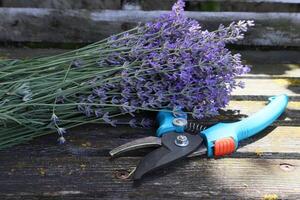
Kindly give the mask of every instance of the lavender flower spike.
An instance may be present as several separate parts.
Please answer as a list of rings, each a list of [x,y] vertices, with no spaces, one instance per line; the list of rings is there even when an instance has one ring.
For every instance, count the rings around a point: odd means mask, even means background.
[[[173,5],[172,10],[176,15],[181,15],[184,11],[185,4],[184,0],[179,0]]]
[[[138,127],[137,124],[137,120],[134,118],[133,118],[129,121],[129,125],[133,128],[137,128]]]
[[[64,128],[59,127],[57,130],[58,134],[61,136],[62,136],[66,133],[66,129]]]
[[[66,139],[62,136],[58,138],[59,145],[60,144],[64,144],[66,141]]]
[[[0,105],[1,120],[4,124],[0,131],[0,149],[40,135],[40,131],[49,132],[48,124],[57,131],[61,142],[65,142],[63,136],[66,131],[64,127],[74,127],[87,123],[106,123],[116,126],[115,117],[125,114],[134,115],[143,111],[157,111],[163,109],[175,110],[179,106],[183,112],[188,112],[198,119],[217,115],[220,109],[225,107],[229,102],[232,91],[238,87],[244,87],[236,78],[248,72],[250,68],[242,63],[241,55],[232,53],[227,47],[229,43],[235,43],[245,37],[248,29],[254,25],[253,21],[242,20],[226,25],[220,25],[218,29],[210,31],[202,28],[198,21],[189,18],[185,15],[184,8],[185,4],[183,0],[179,0],[174,5],[171,12],[164,14],[151,22],[140,24],[135,28],[100,41],[86,47],[73,51],[54,56],[20,61],[13,61],[1,68],[1,88],[4,92],[0,92],[1,100]],[[149,126],[152,122],[144,119],[135,125],[135,121],[131,121],[131,126]],[[25,134],[20,140],[20,132]]]
[[[52,123],[53,123],[57,125],[59,121],[59,119],[55,113],[53,113],[51,117],[51,119]]]
[[[229,102],[231,92],[238,87],[243,87],[243,83],[236,80],[237,77],[249,72],[250,68],[242,63],[240,54],[234,54],[226,48],[226,44],[233,43],[244,38],[248,28],[253,26],[254,22],[250,20],[233,22],[228,26],[221,25],[217,30],[211,32],[202,29],[198,21],[188,18],[184,12],[184,0],[178,0],[174,5],[171,12],[163,15],[154,21],[138,27],[137,33],[130,33],[122,34],[109,40],[110,49],[121,49],[130,47],[127,52],[113,52],[108,54],[106,58],[101,58],[107,67],[121,69],[112,76],[121,77],[116,81],[103,78],[103,83],[92,90],[90,94],[85,94],[85,102],[98,102],[113,106],[114,110],[108,105],[110,115],[118,113],[127,113],[133,115],[140,110],[158,110],[163,108],[173,110],[179,107],[184,111],[192,113],[194,117],[199,119],[217,115],[220,108],[224,108]],[[109,124],[116,125],[105,110],[102,120]],[[84,113],[88,116],[103,107],[95,106],[89,106],[89,112]],[[149,126],[150,122],[143,119],[140,126]],[[137,122],[133,120],[129,124],[135,128]]]

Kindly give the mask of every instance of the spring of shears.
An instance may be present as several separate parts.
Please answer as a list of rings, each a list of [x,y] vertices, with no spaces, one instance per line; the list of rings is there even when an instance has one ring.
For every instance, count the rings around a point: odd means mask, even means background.
[[[202,131],[206,129],[206,126],[204,126],[196,122],[193,122],[189,121],[186,126],[185,130],[188,132],[197,134]]]

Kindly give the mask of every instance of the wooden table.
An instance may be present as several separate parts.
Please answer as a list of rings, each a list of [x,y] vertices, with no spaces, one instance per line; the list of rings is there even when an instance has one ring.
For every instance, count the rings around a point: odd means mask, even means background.
[[[153,133],[153,129],[135,129],[124,126],[113,128],[108,126],[90,125],[70,130],[67,135],[67,144],[57,145],[57,135],[53,134],[0,152],[0,199],[12,199],[45,200],[56,199],[83,200],[106,199],[263,199],[300,199],[300,39],[300,0],[187,0],[187,15],[199,20],[204,28],[215,29],[220,23],[227,24],[233,20],[248,19],[255,19],[256,26],[247,33],[245,39],[233,47],[240,50],[246,63],[253,64],[252,73],[239,78],[246,82],[246,89],[233,91],[231,104],[217,117],[203,121],[204,125],[225,121],[237,121],[262,109],[270,96],[284,93],[291,97],[287,110],[275,123],[260,134],[243,142],[236,153],[221,159],[186,159],[169,167],[146,176],[140,184],[135,184],[127,177],[140,160],[149,150],[137,151],[121,158],[110,160],[108,154],[109,150],[124,143]],[[0,45],[0,58],[28,58],[65,52],[61,49],[49,49],[49,47],[72,48],[121,32],[135,26],[139,22],[146,22],[155,18],[165,10],[169,10],[174,0],[57,0],[32,0],[28,1],[12,0],[0,0]],[[7,44],[16,47],[20,44],[34,48],[7,48]],[[41,46],[45,49],[36,49]]]
[[[208,124],[220,121],[235,121],[252,114],[263,108],[269,96],[285,93],[291,97],[286,112],[275,123],[260,134],[243,142],[236,153],[221,159],[202,159],[198,158],[186,159],[164,169],[155,172],[145,177],[140,184],[135,184],[127,176],[138,163],[141,158],[148,150],[139,151],[132,153],[126,157],[110,160],[107,152],[117,146],[132,140],[152,134],[153,129],[134,129],[127,126],[114,127],[95,125],[84,126],[68,132],[66,145],[57,145],[57,135],[51,135],[36,139],[30,143],[17,146],[0,152],[0,199],[68,199],[72,200],[83,199],[188,199],[196,198],[211,199],[300,199],[300,87],[299,51],[265,51],[247,50],[241,51],[245,60],[253,64],[252,73],[239,78],[246,82],[246,89],[234,91],[230,104],[220,116],[202,122]],[[47,55],[63,51],[55,49],[45,49],[1,48],[0,55],[13,58],[20,57],[33,57],[37,55]]]

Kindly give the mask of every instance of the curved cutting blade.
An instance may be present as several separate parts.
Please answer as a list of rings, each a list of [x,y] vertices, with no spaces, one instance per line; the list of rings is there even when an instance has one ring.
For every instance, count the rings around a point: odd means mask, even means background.
[[[169,164],[173,163],[173,162],[185,157],[189,155],[198,149],[201,145],[203,141],[203,140],[198,134],[196,135],[192,135],[187,133],[181,134],[176,133],[174,132],[175,133],[170,133],[166,134],[161,138],[162,146],[146,155],[140,162],[135,171],[133,178],[135,180],[139,180],[145,174],[149,172],[162,167]],[[189,142],[190,143],[186,146],[179,146],[175,144],[176,137],[180,135],[186,136]]]
[[[151,147],[161,146],[161,138],[151,136],[149,137],[143,138],[134,140],[134,141],[129,142],[118,147],[117,147],[109,152],[110,156],[113,157],[119,156],[121,154],[131,151],[144,148]]]

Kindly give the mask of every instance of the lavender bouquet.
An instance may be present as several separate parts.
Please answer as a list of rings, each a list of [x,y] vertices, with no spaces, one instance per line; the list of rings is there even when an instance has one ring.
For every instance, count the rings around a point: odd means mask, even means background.
[[[237,76],[247,73],[249,68],[241,64],[241,54],[232,54],[225,45],[242,39],[249,26],[253,26],[253,21],[245,21],[233,22],[227,27],[220,25],[218,29],[214,31],[203,30],[197,21],[187,18],[184,13],[184,2],[179,0],[173,7],[171,12],[160,17],[156,20],[145,24],[77,50],[54,56],[17,61],[0,61],[0,148],[11,146],[39,136],[55,132],[59,133],[59,141],[63,143],[66,129],[88,123],[108,123],[115,126],[117,122],[115,117],[128,114],[133,117],[128,123],[132,126],[149,126],[149,121],[136,119],[135,114],[143,110],[156,111],[163,108],[174,109],[182,109],[198,119],[217,115],[219,109],[225,107],[229,101],[230,94],[234,88],[244,86],[235,80]]]

